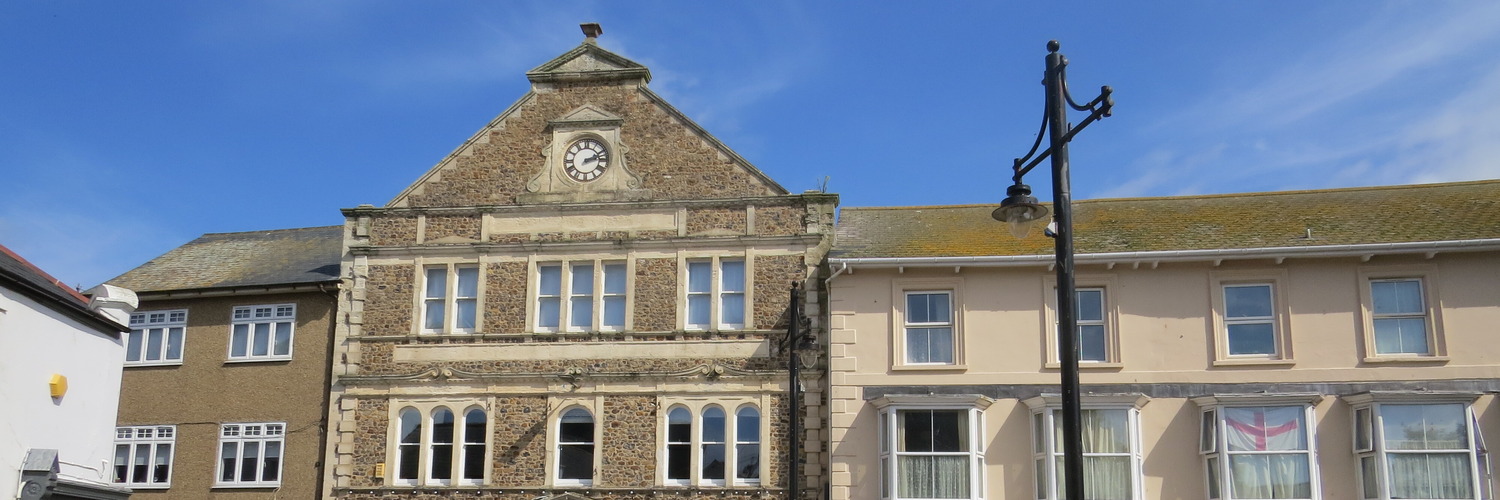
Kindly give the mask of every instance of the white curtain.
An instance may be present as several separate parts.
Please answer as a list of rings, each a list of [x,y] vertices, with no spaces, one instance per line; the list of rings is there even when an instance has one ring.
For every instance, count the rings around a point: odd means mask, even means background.
[[[1130,438],[1127,412],[1123,410],[1083,410],[1080,415],[1082,431],[1084,498],[1088,500],[1129,500],[1132,496],[1132,484]],[[1063,459],[1060,454],[1055,458],[1058,481],[1058,494],[1060,498],[1066,497]],[[1059,429],[1055,442],[1060,452],[1062,445],[1060,417],[1055,420]]]
[[[1389,453],[1388,457],[1391,479],[1391,498],[1460,499],[1470,499],[1475,498],[1471,485],[1469,457],[1467,453]]]
[[[898,456],[898,498],[922,498],[955,499],[969,498],[969,459],[968,455],[956,456]]]

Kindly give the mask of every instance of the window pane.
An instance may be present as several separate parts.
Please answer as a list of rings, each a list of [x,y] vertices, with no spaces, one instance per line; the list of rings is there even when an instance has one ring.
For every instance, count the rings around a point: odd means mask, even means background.
[[[1434,404],[1432,405],[1384,405],[1380,407],[1382,430],[1387,450],[1455,450],[1469,448],[1464,406],[1460,404]]]
[[[161,359],[163,339],[163,330],[159,328],[153,328],[148,330],[147,336],[146,359],[152,361]]]
[[[251,354],[254,356],[266,356],[268,352],[270,340],[270,331],[271,325],[268,323],[258,323],[254,325]]]
[[[477,301],[473,299],[462,299],[455,302],[457,316],[455,327],[461,329],[472,330],[476,327],[477,307]]]
[[[151,482],[156,483],[164,483],[168,482],[170,475],[170,471],[172,444],[162,443],[156,445]]]
[[[562,479],[568,479],[583,480],[592,479],[592,470],[594,445],[562,445],[559,450],[559,466],[558,477]]]
[[[131,446],[127,444],[117,444],[115,448],[115,454],[113,462],[113,468],[114,472],[113,481],[118,483],[128,481],[128,471],[130,467],[129,455]]]
[[[451,411],[444,409],[438,409],[433,414],[431,443],[453,443],[455,431],[454,418]]]
[[[736,440],[739,442],[758,442],[760,434],[759,423],[760,419],[758,411],[753,408],[742,408],[737,412],[736,431]]]
[[[292,324],[289,322],[280,322],[275,325],[275,338],[273,354],[279,356],[289,355],[290,351],[290,346],[292,330]]]
[[[464,459],[462,470],[463,479],[478,480],[483,479],[485,452],[485,448],[483,444],[466,444],[463,449]]]
[[[1232,498],[1257,499],[1302,499],[1311,498],[1311,487],[1309,466],[1307,454],[1230,454],[1229,459]]]
[[[559,326],[560,314],[560,299],[555,297],[539,299],[537,318],[538,326],[544,328],[555,328]]]
[[[683,443],[690,442],[691,438],[691,417],[689,412],[685,409],[680,407],[672,410],[668,416],[668,429],[667,440],[670,442],[679,442]]]
[[[723,480],[725,477],[724,471],[725,463],[725,445],[721,444],[704,444],[701,460],[702,466],[702,475],[703,479],[714,480]]]
[[[182,356],[182,348],[184,331],[182,327],[172,327],[168,328],[167,347],[166,359],[173,360],[181,360]]]
[[[1082,289],[1076,291],[1077,301],[1076,305],[1077,311],[1077,319],[1080,321],[1102,321],[1104,305],[1103,304],[1103,290],[1099,289]]]
[[[625,315],[625,298],[621,296],[604,297],[603,312],[601,319],[602,325],[617,328],[623,327]]]
[[[443,300],[427,300],[426,304],[424,328],[428,330],[442,330],[445,317],[445,304]]]
[[[1230,355],[1270,355],[1276,353],[1276,347],[1274,329],[1274,325],[1270,323],[1247,323],[1245,324],[1233,324],[1227,325],[1228,346]]]
[[[1210,456],[1206,461],[1208,488],[1209,491],[1208,498],[1212,499],[1216,499],[1220,498],[1219,461],[1217,456]]]
[[[897,493],[900,498],[921,498],[948,499],[969,498],[969,465],[967,456],[900,456],[897,463],[898,475]]]
[[[404,444],[419,443],[421,439],[421,421],[419,413],[415,409],[408,408],[402,410],[399,419],[400,430],[399,435],[400,442]]]
[[[711,267],[709,262],[688,262],[688,291],[698,293],[707,293],[711,291]]]
[[[1471,468],[1468,453],[1392,453],[1387,455],[1390,478],[1390,498],[1457,499],[1473,499]]]
[[[745,298],[743,294],[736,293],[734,294],[723,294],[722,299],[721,312],[723,324],[740,325],[745,323],[745,311],[744,300]]]
[[[260,442],[248,442],[242,444],[240,466],[241,469],[239,477],[241,482],[252,482],[256,480],[257,474],[257,465],[259,464],[260,446]]]
[[[261,480],[270,482],[279,480],[279,469],[281,461],[281,442],[275,441],[265,442],[265,459],[263,460]]]
[[[465,414],[463,443],[480,444],[485,443],[486,420],[486,414],[481,410],[477,409],[472,409]]]
[[[1085,498],[1103,500],[1131,500],[1133,488],[1132,482],[1130,457],[1124,456],[1084,456],[1083,466]],[[1060,492],[1066,488],[1059,488]],[[1063,474],[1059,473],[1060,479]]]
[[[570,299],[570,326],[577,329],[588,329],[592,327],[593,322],[592,297],[574,297]]]
[[[1229,451],[1261,451],[1306,450],[1305,415],[1301,406],[1288,406],[1286,407],[1244,407],[1226,408],[1222,410],[1225,421],[1225,430],[1226,440]]]
[[[593,443],[594,428],[592,416],[589,412],[580,408],[576,408],[566,412],[561,420],[559,428],[559,438],[561,442],[584,443]]]
[[[576,264],[571,267],[571,286],[570,293],[573,295],[584,295],[593,293],[594,276],[592,265]]]
[[[539,274],[539,282],[538,293],[544,295],[557,295],[561,294],[561,266],[541,266],[538,268]]]
[[[725,439],[725,416],[724,411],[716,407],[711,407],[703,411],[701,440],[705,442],[723,442]]]
[[[220,482],[233,482],[236,476],[236,458],[238,454],[238,443],[232,442],[226,442],[221,445],[220,465],[221,469],[220,478]]]
[[[669,444],[667,448],[667,479],[682,480],[690,479],[691,469],[690,456],[691,444]]]
[[[746,279],[745,272],[745,263],[742,261],[732,261],[726,260],[721,262],[721,290],[724,292],[744,292]]]
[[[1421,292],[1420,280],[1401,280],[1399,281],[1379,281],[1371,282],[1371,290],[1375,314],[1420,314],[1425,313]]]
[[[144,333],[142,330],[132,330],[128,336],[126,352],[126,361],[141,361],[141,350]]]
[[[1379,498],[1379,493],[1378,485],[1379,481],[1379,471],[1375,456],[1368,456],[1360,457],[1360,468],[1363,498],[1370,499]]]
[[[446,267],[436,267],[426,269],[425,298],[443,298],[446,296],[447,282],[447,271]]]
[[[1268,317],[1273,315],[1271,288],[1269,285],[1252,285],[1248,286],[1224,286],[1225,314],[1227,318]]]
[[[1425,317],[1421,318],[1390,318],[1373,320],[1375,332],[1376,348],[1378,354],[1424,354],[1428,353]]]
[[[693,325],[708,325],[710,321],[710,297],[707,295],[692,295],[688,297],[688,324]]]
[[[949,297],[948,293],[915,293],[907,295],[908,304],[907,311],[907,323],[946,323],[951,321],[951,310]]]
[[[248,354],[249,334],[250,324],[236,324],[232,326],[231,345],[231,357],[243,357]]]
[[[626,266],[623,264],[606,264],[604,267],[605,274],[604,279],[604,293],[609,294],[626,294]]]
[[[1080,361],[1089,361],[1102,362],[1107,361],[1107,340],[1105,334],[1105,327],[1101,325],[1079,325]]]
[[[1082,445],[1084,453],[1130,453],[1128,422],[1128,413],[1124,410],[1083,410],[1080,415],[1082,435]]]
[[[151,457],[151,445],[147,444],[138,444],[135,448],[135,452],[134,459],[132,463],[131,482],[145,482],[148,476],[149,464]]]
[[[743,444],[736,446],[736,462],[737,466],[736,479],[759,479],[759,458],[760,448],[758,444]]]
[[[906,336],[906,352],[907,362],[912,363],[926,363],[931,362],[930,346],[929,335],[930,329],[914,328],[908,328]]]
[[[928,337],[930,349],[928,362],[937,363],[946,363],[950,364],[954,362],[953,356],[954,352],[953,337],[951,328],[933,328],[928,330]]]
[[[461,297],[477,297],[478,271],[478,267],[461,267],[457,269],[458,287],[456,292],[456,296]]]

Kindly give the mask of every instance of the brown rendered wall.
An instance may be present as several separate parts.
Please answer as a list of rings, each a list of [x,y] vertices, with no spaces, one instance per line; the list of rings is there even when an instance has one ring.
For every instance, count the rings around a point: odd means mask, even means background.
[[[171,488],[164,490],[137,489],[132,498],[146,499],[265,498],[274,492],[276,498],[308,499],[317,498],[324,438],[321,422],[325,414],[328,350],[334,301],[331,295],[316,291],[306,293],[167,300],[142,300],[138,311],[188,309],[188,321],[181,366],[125,367],[118,416],[119,425],[177,425]],[[214,488],[220,423],[286,422],[281,486],[277,488]],[[232,308],[236,306],[296,303],[297,311],[293,342],[293,358],[289,361],[226,363]]]

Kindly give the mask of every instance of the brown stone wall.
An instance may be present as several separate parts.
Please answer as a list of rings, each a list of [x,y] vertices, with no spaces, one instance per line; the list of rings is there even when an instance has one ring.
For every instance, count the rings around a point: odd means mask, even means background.
[[[602,466],[595,484],[608,487],[645,487],[653,485],[657,470],[656,455],[657,423],[654,396],[617,396],[604,399],[603,416],[598,421],[602,423]]]
[[[503,397],[498,399],[491,416],[495,423],[491,454],[493,461],[491,485],[498,487],[513,487],[536,486],[544,483],[546,475],[546,449],[547,402],[545,397]]]
[[[480,361],[415,363],[391,361],[392,342],[361,342],[363,358],[360,375],[406,375],[420,373],[431,369],[449,367],[475,374],[559,374],[572,367],[593,373],[639,374],[683,371],[707,364],[716,364],[737,368],[751,370],[782,369],[781,363],[771,358],[696,358],[606,359]],[[662,349],[672,349],[674,346],[663,346]]]
[[[533,500],[540,498],[552,498],[565,492],[574,491],[587,496],[566,498],[585,498],[599,500],[658,500],[662,499],[685,500],[765,500],[769,498],[783,498],[785,494],[776,489],[774,493],[761,494],[760,490],[743,488],[737,489],[682,487],[647,489],[613,490],[592,490],[580,488],[537,488],[517,489],[475,488],[471,487],[446,489],[426,487],[420,488],[400,488],[360,489],[342,489],[334,491],[334,498],[345,500]]]
[[[668,331],[676,329],[676,318],[678,287],[677,278],[678,272],[676,259],[637,259],[635,268],[634,309],[634,330],[643,332]]]
[[[755,296],[753,328],[764,329],[782,329],[786,328],[785,317],[788,306],[789,291],[792,281],[804,281],[806,272],[802,256],[758,256],[755,260],[754,278]]]
[[[414,310],[413,299],[415,291],[415,267],[410,265],[390,265],[386,266],[369,266],[369,276],[366,283],[366,300],[363,315],[363,335],[406,335],[411,332]]]
[[[490,129],[487,143],[475,143],[470,153],[455,156],[451,165],[409,197],[409,207],[497,205],[515,204],[516,196],[525,192],[525,184],[543,168],[542,150],[552,139],[546,123],[584,104],[591,104],[623,118],[621,141],[631,149],[625,155],[627,167],[642,177],[642,187],[653,191],[655,199],[704,199],[775,195],[777,191],[738,165],[632,85],[618,85],[606,83],[561,84],[556,91],[534,94],[505,119],[503,126]]]
[[[386,444],[389,427],[389,401],[384,399],[360,399],[355,410],[356,430],[354,449],[354,473],[351,481],[353,486],[380,486],[384,479],[375,476],[375,464],[386,461]]]
[[[755,234],[760,235],[792,235],[803,234],[807,232],[804,220],[806,209],[800,206],[772,206],[768,207],[756,207],[755,212],[756,227]]]
[[[481,235],[481,219],[479,215],[468,215],[464,216],[427,216],[424,228],[424,241],[430,242],[442,238],[455,236],[473,240],[479,240]]]
[[[519,333],[527,331],[525,323],[526,309],[527,265],[521,262],[490,263],[486,272],[486,285],[483,312],[483,322],[485,333]]]
[[[725,234],[723,233],[746,234],[747,213],[745,208],[692,208],[687,211],[687,235],[692,235],[708,233]]]
[[[417,219],[415,215],[407,214],[399,214],[395,215],[381,215],[373,218],[370,225],[370,244],[378,246],[391,246],[416,244],[417,236]]]

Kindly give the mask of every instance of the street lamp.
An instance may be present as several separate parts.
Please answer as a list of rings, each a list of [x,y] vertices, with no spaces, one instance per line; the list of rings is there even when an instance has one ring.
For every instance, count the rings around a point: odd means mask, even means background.
[[[813,337],[803,323],[802,292],[799,282],[793,281],[790,288],[787,344],[788,350],[789,392],[790,397],[789,422],[791,430],[789,438],[790,472],[788,480],[788,500],[801,499],[802,452],[801,445],[806,433],[802,427],[803,392],[800,369],[814,367],[819,356]]]
[[[1077,327],[1072,230],[1071,198],[1069,181],[1068,144],[1079,131],[1100,118],[1110,116],[1113,104],[1112,89],[1105,85],[1097,98],[1085,105],[1076,104],[1068,93],[1065,78],[1066,58],[1058,52],[1061,44],[1054,40],[1048,42],[1044,83],[1046,98],[1044,119],[1031,150],[1024,157],[1015,159],[1013,183],[1007,190],[1007,197],[992,214],[995,219],[1009,224],[1011,234],[1025,238],[1033,224],[1045,218],[1047,211],[1031,194],[1031,188],[1022,182],[1022,177],[1043,160],[1050,157],[1052,166],[1055,252],[1057,277],[1057,303],[1059,356],[1061,364],[1062,428],[1064,461],[1063,486],[1067,500],[1084,499],[1081,432],[1081,409],[1078,362],[1080,350]],[[1067,107],[1090,113],[1076,128],[1066,121]],[[1050,147],[1038,154],[1043,131],[1048,132]]]

